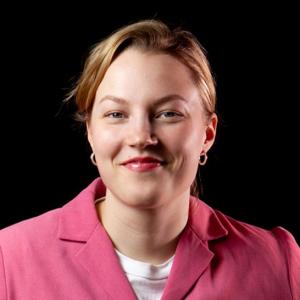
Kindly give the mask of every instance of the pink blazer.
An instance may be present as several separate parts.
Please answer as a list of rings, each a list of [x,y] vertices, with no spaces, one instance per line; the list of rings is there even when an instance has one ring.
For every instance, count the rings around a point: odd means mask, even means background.
[[[63,207],[6,228],[0,231],[0,300],[46,300],[51,299],[60,300],[115,299],[119,300],[136,299],[133,291],[122,270],[110,239],[98,220],[94,203],[95,199],[105,195],[105,187],[98,178],[73,200]],[[279,226],[270,231],[237,221],[211,208],[201,201],[191,197],[189,220],[177,246],[174,262],[164,292],[162,299],[233,300],[277,300],[300,299],[300,250],[291,234]]]

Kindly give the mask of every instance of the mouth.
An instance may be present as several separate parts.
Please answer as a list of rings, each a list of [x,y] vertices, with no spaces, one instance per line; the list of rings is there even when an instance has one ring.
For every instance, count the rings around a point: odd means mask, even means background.
[[[162,167],[164,165],[166,165],[166,162],[162,160],[152,157],[135,157],[122,163],[121,165],[132,171],[139,172],[143,172],[152,171]]]

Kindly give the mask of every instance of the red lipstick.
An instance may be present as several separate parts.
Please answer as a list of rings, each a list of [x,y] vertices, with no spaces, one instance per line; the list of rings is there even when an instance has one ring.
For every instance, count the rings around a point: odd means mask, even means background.
[[[141,172],[149,171],[157,168],[164,164],[165,163],[161,160],[153,157],[148,156],[146,157],[135,157],[124,162],[121,164],[130,170],[132,171]]]

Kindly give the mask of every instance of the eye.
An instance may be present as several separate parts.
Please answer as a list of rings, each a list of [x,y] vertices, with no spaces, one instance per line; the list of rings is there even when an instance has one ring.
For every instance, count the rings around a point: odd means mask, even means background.
[[[119,112],[112,112],[105,115],[105,117],[111,118],[116,118],[114,119],[118,118],[122,118],[124,115],[123,113]]]
[[[159,116],[156,117],[165,116],[162,118],[169,118],[176,117],[180,117],[181,115],[175,112],[171,111],[166,111],[164,112],[163,112],[157,115]]]

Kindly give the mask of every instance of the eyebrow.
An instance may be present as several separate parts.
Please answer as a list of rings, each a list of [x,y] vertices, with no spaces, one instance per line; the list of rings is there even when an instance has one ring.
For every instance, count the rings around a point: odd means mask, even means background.
[[[156,100],[155,104],[156,106],[164,103],[173,101],[178,100],[182,101],[187,103],[188,101],[183,97],[177,94],[172,94],[160,98]],[[128,104],[128,101],[122,98],[117,97],[110,95],[106,95],[100,99],[98,103],[99,106],[99,104],[109,100],[115,102],[119,104]]]

